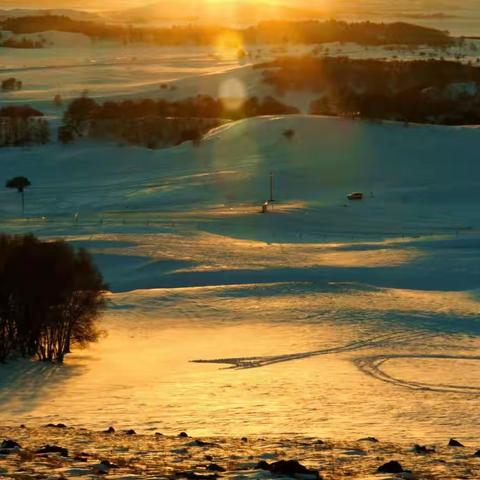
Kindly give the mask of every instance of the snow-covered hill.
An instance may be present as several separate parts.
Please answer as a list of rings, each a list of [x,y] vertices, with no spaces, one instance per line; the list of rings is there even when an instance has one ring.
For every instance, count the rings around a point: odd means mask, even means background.
[[[275,173],[276,194],[281,202],[299,202],[324,206],[342,206],[346,201],[346,194],[353,189],[366,192],[367,199],[360,205],[350,205],[350,209],[379,209],[386,201],[398,206],[400,215],[395,222],[409,221],[423,207],[431,209],[431,217],[436,219],[439,205],[446,226],[474,224],[477,217],[470,217],[478,202],[476,174],[480,169],[475,153],[480,143],[480,131],[475,128],[405,125],[393,123],[377,124],[338,118],[306,116],[254,118],[231,123],[210,132],[198,148],[189,143],[168,150],[153,150],[105,143],[81,142],[68,147],[54,144],[43,147],[2,150],[2,181],[15,174],[23,174],[31,179],[33,186],[28,193],[29,214],[38,215],[68,215],[79,211],[99,214],[107,210],[164,210],[209,208],[227,204],[244,204],[259,205],[268,195],[268,178],[270,171]],[[9,216],[18,214],[17,200],[12,192],[1,190],[0,213]],[[285,130],[294,130],[293,139],[284,136]]]

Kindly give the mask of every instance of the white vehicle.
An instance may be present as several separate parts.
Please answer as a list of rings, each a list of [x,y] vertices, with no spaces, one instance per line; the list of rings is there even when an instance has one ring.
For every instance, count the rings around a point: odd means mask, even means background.
[[[351,193],[346,197],[350,200],[363,200],[364,196],[364,194],[360,192],[355,192]]]

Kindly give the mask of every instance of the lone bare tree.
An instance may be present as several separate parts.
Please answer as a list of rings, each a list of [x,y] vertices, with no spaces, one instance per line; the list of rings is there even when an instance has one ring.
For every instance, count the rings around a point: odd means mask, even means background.
[[[22,176],[18,176],[11,179],[6,182],[6,188],[16,189],[21,195],[22,203],[22,214],[24,214],[25,210],[24,192],[27,187],[31,186],[31,182],[26,177]]]

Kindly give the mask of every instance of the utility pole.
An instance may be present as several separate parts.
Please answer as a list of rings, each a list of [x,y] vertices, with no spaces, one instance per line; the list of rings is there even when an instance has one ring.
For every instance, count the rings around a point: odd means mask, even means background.
[[[273,196],[274,190],[274,173],[272,172],[270,172],[270,195],[269,202],[274,202],[274,194]]]

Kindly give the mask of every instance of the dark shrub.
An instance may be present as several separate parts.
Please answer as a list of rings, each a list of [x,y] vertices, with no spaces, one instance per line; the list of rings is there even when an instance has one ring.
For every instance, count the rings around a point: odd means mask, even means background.
[[[72,143],[75,139],[75,135],[71,127],[65,126],[60,126],[58,129],[58,141],[63,144],[67,144]]]
[[[201,142],[203,136],[201,131],[200,128],[190,128],[192,129],[182,130],[180,133],[180,137],[178,143],[179,144],[183,143],[187,141],[192,141],[193,146],[199,146]]]
[[[22,87],[22,81],[19,80],[13,77],[9,77],[11,78],[6,79],[1,82],[1,89],[5,91],[9,91],[20,90]]]
[[[84,132],[83,131],[87,123],[93,116],[98,107],[97,103],[92,99],[85,95],[84,95],[72,101],[64,115],[64,125],[70,128],[77,136],[82,136]]]
[[[53,102],[56,107],[61,107],[63,103],[63,100],[60,94],[56,94],[54,97]]]

